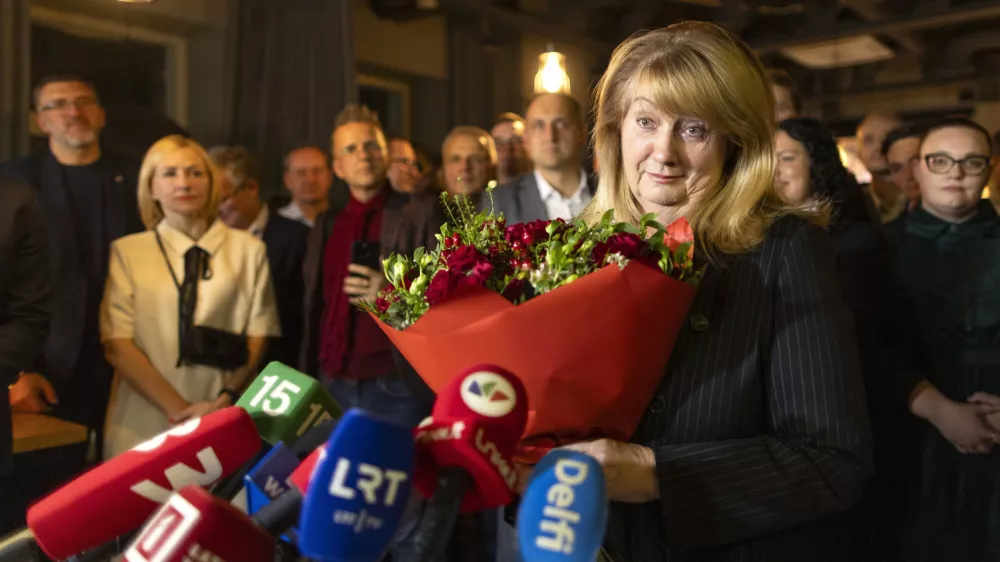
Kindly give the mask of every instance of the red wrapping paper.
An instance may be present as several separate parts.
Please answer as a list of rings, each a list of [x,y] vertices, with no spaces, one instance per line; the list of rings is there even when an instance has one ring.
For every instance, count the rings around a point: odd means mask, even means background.
[[[605,437],[627,441],[634,432],[663,375],[675,341],[684,323],[697,288],[644,265],[634,262],[622,269],[614,264],[516,306],[495,292],[476,286],[467,287],[431,309],[406,330],[397,330],[379,321],[379,326],[435,393],[471,364],[496,364],[514,373],[524,382],[528,396],[528,422],[517,460],[532,463],[554,446],[583,439]]]

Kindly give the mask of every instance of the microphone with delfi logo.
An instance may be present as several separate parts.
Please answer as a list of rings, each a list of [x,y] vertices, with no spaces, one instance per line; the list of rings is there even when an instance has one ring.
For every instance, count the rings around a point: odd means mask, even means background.
[[[417,461],[414,474],[414,484],[424,496],[430,498],[422,519],[414,535],[408,558],[419,561],[431,560],[443,553],[458,515],[500,507],[512,502],[517,477],[512,458],[526,425],[528,408],[526,391],[522,382],[510,372],[494,365],[481,365],[463,371],[439,392],[431,416],[415,430]]]
[[[517,517],[517,530],[520,552],[525,562],[594,562],[603,542],[608,514],[608,505],[606,483],[602,467],[595,459],[581,452],[557,449],[545,455],[531,473],[527,487],[522,497]]]
[[[177,492],[153,515],[124,553],[124,559],[128,562],[273,562],[275,558],[275,543],[272,538],[232,505],[197,486],[190,486]]]
[[[139,527],[174,491],[193,484],[207,487],[236,470],[257,453],[261,442],[256,428],[246,410],[230,407],[184,423],[90,470],[31,506],[27,513],[28,526],[42,550],[52,559],[64,559],[98,546]]]
[[[414,443],[411,429],[366,411],[354,409],[345,414],[321,454],[308,484],[299,522],[299,548],[304,557],[323,562],[376,562],[383,556],[402,518],[410,495],[414,462]]]

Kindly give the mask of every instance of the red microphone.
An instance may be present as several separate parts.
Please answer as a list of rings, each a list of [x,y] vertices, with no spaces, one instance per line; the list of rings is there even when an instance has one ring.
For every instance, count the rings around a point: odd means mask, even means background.
[[[27,512],[27,523],[40,547],[52,559],[64,559],[102,544],[139,527],[174,491],[189,485],[210,486],[226,475],[236,471],[260,449],[260,437],[250,416],[244,409],[233,406],[182,424],[92,469],[33,505]]]
[[[211,561],[274,562],[276,544],[273,539],[237,509],[227,502],[214,496],[199,486],[188,486],[173,495],[153,516],[124,553],[125,560],[129,562],[178,562]]]
[[[431,416],[414,431],[417,451],[414,484],[423,496],[430,498],[424,517],[416,534],[411,552],[415,560],[429,560],[442,554],[458,514],[503,507],[512,501],[517,477],[512,458],[526,425],[528,408],[526,389],[518,378],[504,369],[491,365],[480,365],[463,371],[439,392]]]

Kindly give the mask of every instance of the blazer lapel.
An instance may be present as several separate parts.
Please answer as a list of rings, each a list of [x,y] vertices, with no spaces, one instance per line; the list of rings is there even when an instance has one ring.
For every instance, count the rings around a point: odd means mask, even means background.
[[[77,242],[77,226],[66,189],[60,165],[50,151],[44,151],[31,164],[36,167],[37,183],[46,212],[54,228],[49,228],[51,261],[57,265],[57,270],[64,273],[63,266],[64,257],[79,261],[80,254]]]
[[[101,171],[105,181],[111,183],[114,196],[106,199],[105,203],[105,232],[109,239],[109,243],[130,233],[127,218],[128,212],[127,201],[129,197],[137,197],[135,192],[130,193],[129,187],[121,170],[112,169],[106,162],[102,162],[102,167]]]
[[[519,206],[521,213],[520,222],[529,222],[537,220],[548,220],[548,212],[546,207],[540,196],[537,183],[533,172],[523,175],[523,179],[519,186],[518,199]]]

